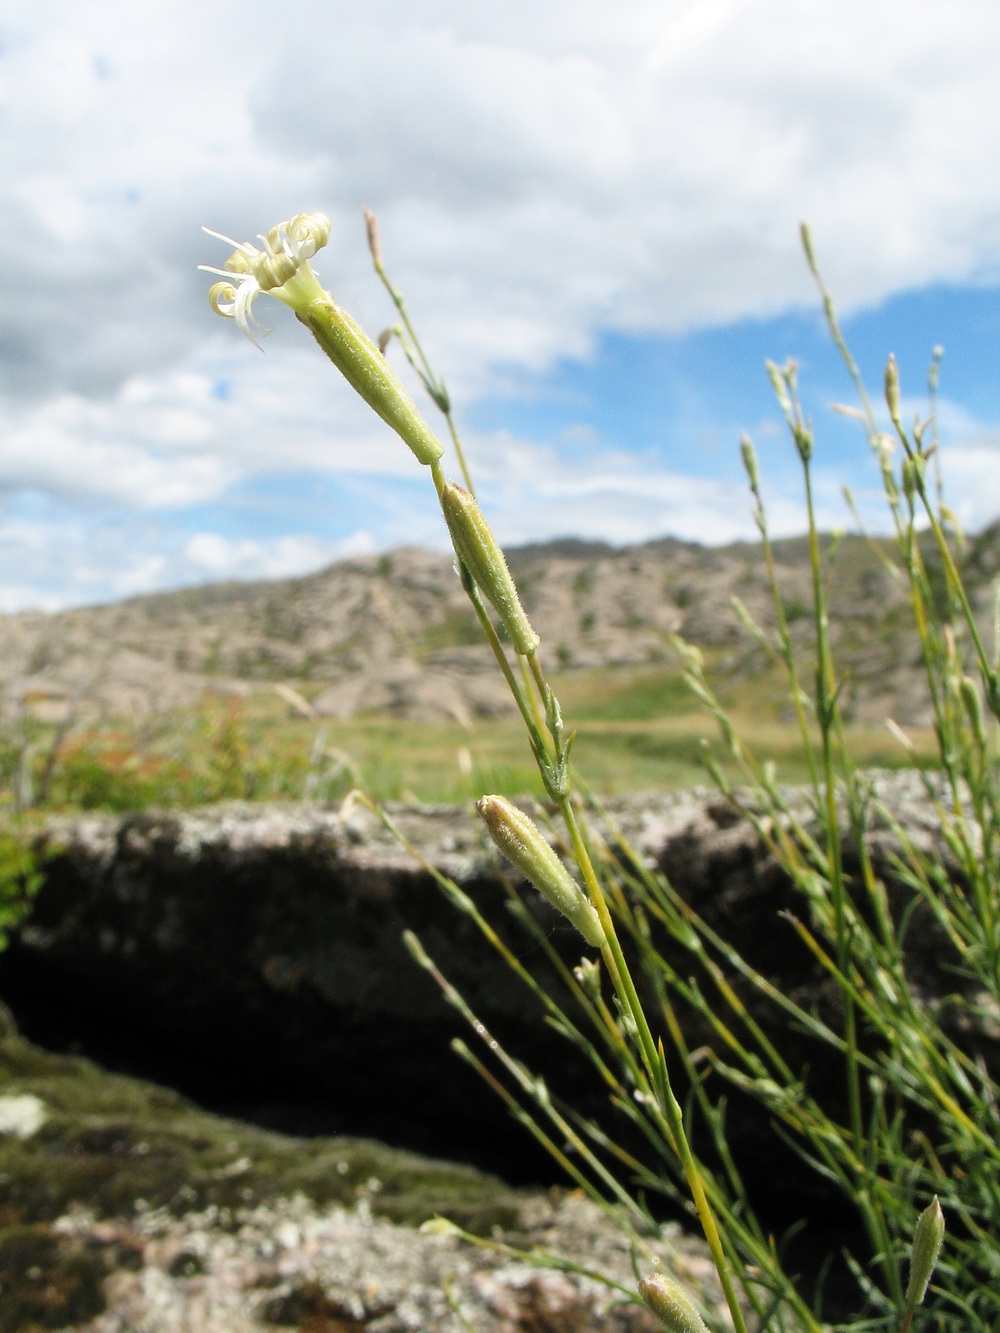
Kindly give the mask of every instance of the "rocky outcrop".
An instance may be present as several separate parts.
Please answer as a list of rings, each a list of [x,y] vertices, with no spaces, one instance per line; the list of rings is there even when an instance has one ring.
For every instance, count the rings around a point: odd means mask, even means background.
[[[408,850],[360,807],[337,813],[312,807],[237,804],[184,812],[51,819],[46,828],[46,879],[31,912],[0,959],[0,989],[31,1039],[170,1086],[242,1124],[219,1121],[172,1092],[104,1074],[79,1058],[50,1055],[0,1032],[0,1205],[0,1299],[15,1266],[50,1275],[17,1317],[44,1323],[36,1300],[68,1300],[66,1322],[100,1333],[135,1328],[207,1327],[208,1309],[224,1310],[227,1329],[260,1319],[312,1328],[449,1328],[440,1297],[440,1274],[455,1272],[481,1328],[644,1329],[642,1312],[606,1308],[555,1277],[487,1275],[442,1240],[398,1229],[428,1208],[483,1225],[519,1226],[517,1184],[552,1182],[555,1168],[476,1076],[447,1050],[449,1038],[470,1033],[401,944],[402,930],[413,929],[484,1025],[485,1044],[497,1039],[575,1107],[608,1123],[607,1093],[585,1059],[547,1024],[542,1006],[441,891],[434,874],[451,875],[545,988],[558,987],[557,966],[580,960],[581,938],[535,893],[524,898],[551,954],[508,913],[504,873],[469,809],[397,807],[391,810]],[[606,812],[637,858],[664,870],[680,892],[774,984],[820,1013],[837,999],[780,913],[806,909],[747,819],[715,793],[691,791],[622,798]],[[793,1261],[805,1270],[853,1236],[837,1196],[776,1141],[765,1113],[727,1089],[731,1143],[758,1211],[776,1232],[805,1216],[814,1219]],[[925,850],[937,850],[941,831],[921,774],[870,774],[875,803],[865,838],[894,905],[906,892],[893,878],[898,824]],[[914,982],[930,1004],[957,984],[934,923],[915,912],[908,926],[908,962]],[[807,1035],[790,1031],[766,1002],[748,991],[744,997],[798,1068],[810,1060]],[[381,1256],[394,1254],[403,1272],[420,1259],[430,1276],[416,1305],[407,1306],[391,1272],[375,1293]],[[981,1027],[962,1035],[985,1060],[1000,1068],[1000,1026],[983,1011]],[[836,1061],[813,1060],[808,1078],[838,1096]],[[273,1239],[285,1225],[309,1242],[302,1253]],[[509,1184],[486,1183],[462,1161],[499,1173]],[[87,1093],[70,1113],[64,1077]],[[691,1044],[714,1040],[689,1014]],[[845,833],[842,851],[850,871],[858,853]],[[452,1161],[430,1168],[413,1151]],[[790,796],[808,825],[808,800]]]
[[[29,917],[0,961],[0,989],[30,1036],[56,1049],[79,1049],[110,1065],[164,1081],[216,1109],[295,1132],[364,1134],[412,1149],[472,1162],[520,1183],[552,1179],[552,1166],[469,1069],[447,1051],[450,1037],[470,1034],[403,947],[402,931],[412,929],[494,1038],[586,1113],[606,1114],[606,1094],[585,1058],[547,1025],[540,1003],[441,892],[431,872],[453,876],[547,989],[559,988],[554,961],[510,917],[501,867],[468,809],[399,807],[392,813],[422,864],[360,807],[344,815],[305,806],[228,805],[183,813],[83,817],[49,821],[46,881]],[[638,856],[661,867],[680,891],[770,980],[808,1006],[829,1003],[829,988],[781,913],[803,905],[746,820],[717,796],[690,791],[622,799],[610,810]],[[916,839],[933,846],[937,820],[918,773],[873,776],[875,791]],[[930,922],[910,924],[912,964],[929,995],[954,984]],[[584,951],[579,935],[535,893],[526,899],[554,955],[572,966]],[[892,888],[894,836],[886,820],[873,819],[868,842],[877,867]],[[751,994],[760,1021],[782,1035],[791,1058],[806,1060],[775,1010]],[[749,1151],[764,1180],[792,1209],[795,1192],[758,1150]],[[752,1147],[762,1122],[748,1115],[738,1125]],[[979,1049],[995,1059],[991,1036],[983,1032]],[[694,1045],[712,1037],[692,1028]],[[844,837],[848,866],[857,852]]]
[[[419,1150],[448,1150],[454,1158],[507,1167],[514,1179],[538,1179],[541,1158],[512,1151],[512,1128],[478,1083],[446,1050],[461,1024],[404,949],[401,931],[413,928],[477,1010],[528,1059],[542,1058],[552,1039],[539,1026],[537,1004],[481,942],[473,925],[446,904],[433,878],[361,810],[346,819],[314,808],[231,805],[190,812],[121,817],[92,816],[50,823],[46,880],[31,915],[0,962],[0,987],[30,1035],[63,1050],[75,1044],[97,1058],[176,1086],[209,1105],[303,1132],[360,1132]],[[438,867],[461,881],[493,919],[507,916],[498,868],[467,813],[449,809],[397,812],[403,829]],[[573,940],[542,904],[538,909],[547,926]]]
[[[144,716],[195,706],[206,689],[240,693],[267,683],[293,684],[323,713],[337,718],[372,709],[418,719],[488,715],[510,708],[449,555],[406,547],[384,555],[352,558],[302,578],[211,585],[137,597],[104,606],[0,617],[0,688],[15,711],[22,706],[38,719]],[[529,614],[543,634],[546,660],[561,669],[678,672],[670,638],[677,633],[710,653],[720,681],[747,681],[769,671],[769,659],[732,610],[736,596],[763,627],[774,629],[774,613],[766,565],[759,544],[739,542],[720,548],[667,539],[624,548],[567,540],[511,550],[509,557]],[[848,535],[838,542],[828,604],[830,638],[844,684],[839,700],[849,716],[865,722],[891,716],[901,724],[927,723],[927,682],[904,588],[882,564],[892,553],[892,543]],[[802,538],[779,541],[774,546],[775,569],[794,643],[805,661],[813,634],[808,543]],[[993,525],[972,544],[964,569],[975,610],[988,633],[992,603],[991,573],[1000,559],[1000,525]],[[830,538],[822,539],[825,558],[835,559]],[[936,560],[929,544],[924,555],[932,571]]]
[[[437,1216],[526,1250],[538,1246],[631,1288],[629,1247],[610,1219],[580,1197],[515,1191],[471,1169],[395,1151],[371,1141],[348,1138],[296,1140],[209,1115],[165,1088],[106,1073],[84,1059],[55,1056],[25,1042],[0,1011],[0,1329],[5,1333],[68,1327],[80,1333],[219,1333],[263,1333],[291,1328],[329,1333],[459,1333],[449,1299],[481,1333],[519,1333],[548,1328],[570,1333],[653,1333],[654,1321],[624,1295],[588,1278],[538,1269],[497,1248],[479,1249],[441,1228],[423,1232],[419,1225]],[[647,1236],[645,1262],[661,1262],[713,1307],[720,1299],[704,1246],[668,1227]]]

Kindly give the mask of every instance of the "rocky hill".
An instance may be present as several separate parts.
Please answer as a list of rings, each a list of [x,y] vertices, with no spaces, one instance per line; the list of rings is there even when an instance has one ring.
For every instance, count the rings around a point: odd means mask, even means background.
[[[241,692],[277,681],[294,688],[322,715],[345,717],[364,710],[389,711],[412,718],[488,716],[509,706],[448,556],[405,547],[384,555],[345,560],[309,576],[286,580],[215,584],[52,614],[31,612],[0,618],[0,682],[10,710],[25,704],[36,716],[57,720],[76,702],[101,717],[139,716],[192,704],[206,689]],[[508,554],[531,616],[543,638],[543,654],[552,670],[678,669],[670,638],[677,633],[707,650],[724,680],[760,676],[767,658],[733,611],[734,596],[766,627],[774,621],[760,546],[743,542],[715,548],[669,539],[623,548],[569,539],[514,549]],[[866,721],[890,713],[902,722],[919,722],[927,713],[904,591],[882,561],[890,549],[848,536],[838,546],[833,565],[830,613],[832,638],[849,678],[844,700],[855,717]],[[810,578],[805,538],[777,542],[778,575],[793,631],[808,650]],[[992,579],[1000,565],[1000,524],[973,541],[965,561],[976,605],[988,614]]]

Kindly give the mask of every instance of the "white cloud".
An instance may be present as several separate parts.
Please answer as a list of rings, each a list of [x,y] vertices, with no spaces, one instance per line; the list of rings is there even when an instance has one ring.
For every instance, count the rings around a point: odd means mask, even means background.
[[[997,498],[1000,494],[1000,431],[980,430],[961,443],[941,448],[941,468],[945,483],[945,499],[966,531],[974,532],[997,519]]]
[[[360,529],[340,540],[291,534],[259,539],[235,539],[207,530],[188,537],[137,517],[129,521],[93,522],[57,512],[43,516],[8,518],[0,524],[0,613],[35,607],[50,611],[69,606],[112,600],[141,593],[218,580],[288,577],[307,573],[341,558],[369,553],[375,546],[370,534]]]
[[[0,201],[5,223],[4,301],[0,304],[0,491],[34,490],[84,507],[105,504],[139,512],[208,503],[251,475],[313,469],[415,478],[413,460],[324,369],[287,319],[261,356],[209,313],[195,264],[223,258],[198,224],[246,237],[303,207],[328,209],[334,232],[318,269],[335,292],[374,331],[390,312],[368,269],[359,211],[365,202],[379,209],[387,254],[457,399],[502,389],[511,368],[546,368],[556,357],[585,355],[599,330],[674,331],[778,310],[812,297],[797,252],[796,221],[811,217],[828,276],[844,307],[931,281],[995,278],[1000,257],[997,66],[1000,11],[991,0],[814,0],[506,0],[502,6],[402,0],[301,0],[290,23],[260,0],[234,7],[219,0],[17,0],[0,20]],[[705,536],[742,533],[743,512],[725,486],[660,474],[639,462],[602,459],[599,444],[582,469],[552,466],[535,495],[507,502],[511,532],[533,537],[572,524],[623,540],[666,529]],[[177,534],[165,533],[164,565],[129,563],[118,584],[183,577]],[[364,523],[380,544],[401,526],[390,511]],[[252,568],[286,558],[262,549],[242,554]]]
[[[37,400],[0,399],[0,492],[28,488],[83,500],[108,500],[138,509],[175,509],[217,499],[236,481],[263,471],[356,471],[385,476],[416,476],[420,468],[401,441],[362,404],[312,347],[282,346],[266,357],[235,335],[228,345],[224,340],[162,373],[148,372],[129,377],[113,393],[97,398],[66,390]]]
[[[710,544],[757,537],[745,484],[693,477],[656,467],[652,460],[594,449],[587,457],[565,458],[553,451],[499,433],[489,437],[473,437],[471,444],[481,461],[479,495],[498,538],[507,546],[542,540],[554,535],[587,537],[624,545],[669,535]],[[803,531],[806,512],[797,491],[772,486],[768,494],[770,527],[776,537]],[[826,526],[845,520],[846,512],[838,497],[823,506],[821,517]]]
[[[309,572],[335,560],[368,553],[375,549],[370,534],[359,531],[344,541],[334,542],[295,535],[280,537],[271,541],[245,539],[229,540],[218,534],[206,532],[196,534],[186,544],[182,551],[184,562],[203,579],[283,578]]]
[[[193,264],[212,253],[198,222],[251,234],[303,206],[327,207],[336,225],[323,276],[377,321],[386,311],[367,275],[358,212],[365,201],[380,208],[391,256],[456,381],[479,386],[500,360],[539,365],[560,352],[580,352],[598,326],[673,330],[781,307],[809,293],[794,239],[798,217],[810,216],[842,302],[872,301],[895,288],[996,269],[999,186],[992,164],[1000,117],[995,81],[1000,12],[987,0],[891,2],[755,0],[589,3],[547,0],[532,6],[488,6],[372,0],[362,8],[303,0],[290,27],[277,22],[270,6],[152,0],[139,11],[124,0],[61,0],[8,21],[3,163],[8,224],[23,241],[2,324],[13,387],[99,389],[188,351],[209,329]]]

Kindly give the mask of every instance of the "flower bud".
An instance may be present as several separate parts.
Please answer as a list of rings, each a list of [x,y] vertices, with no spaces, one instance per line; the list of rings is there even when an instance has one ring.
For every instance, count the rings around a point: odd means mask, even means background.
[[[600,965],[592,959],[584,957],[573,970],[574,976],[591,1001],[598,1004],[601,999],[601,980]]]
[[[532,820],[517,807],[500,795],[486,795],[476,805],[496,846],[525,876],[544,897],[570,920],[593,947],[602,947],[606,941],[603,929],[594,908]]]
[[[918,455],[912,455],[903,459],[901,467],[901,483],[903,492],[908,501],[912,502],[915,496],[921,494],[924,488],[926,467],[924,459]]]
[[[783,371],[775,362],[766,359],[765,367],[773,391],[786,417],[792,418],[793,414],[792,402],[788,392],[786,376],[793,373],[793,363],[789,362]]]
[[[693,1302],[679,1282],[667,1275],[656,1273],[640,1280],[639,1288],[646,1306],[663,1324],[672,1333],[707,1333],[707,1328]]]
[[[502,552],[477,502],[468,491],[454,483],[448,483],[441,495],[442,509],[456,552],[476,583],[497,611],[516,651],[522,655],[529,655],[537,649],[540,641],[524,611]]]
[[[982,698],[978,685],[967,675],[963,674],[959,682],[959,692],[962,703],[972,728],[977,744],[985,748],[987,741],[984,719]]]
[[[461,1238],[463,1234],[461,1230],[455,1223],[440,1215],[437,1215],[425,1221],[418,1228],[419,1234],[423,1235]]]
[[[756,491],[759,487],[759,473],[756,454],[752,441],[748,435],[743,434],[740,445],[743,464],[749,480],[750,486]]]
[[[906,1305],[913,1307],[921,1304],[937,1262],[943,1240],[945,1225],[943,1213],[936,1195],[930,1205],[921,1213],[916,1225],[912,1249],[909,1278],[905,1296]]]

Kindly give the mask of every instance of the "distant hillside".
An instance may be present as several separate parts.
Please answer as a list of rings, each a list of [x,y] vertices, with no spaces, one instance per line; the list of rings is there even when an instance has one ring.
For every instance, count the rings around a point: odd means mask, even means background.
[[[348,559],[304,578],[216,584],[49,615],[33,612],[0,618],[0,684],[12,709],[23,700],[39,716],[58,717],[74,697],[102,716],[142,716],[193,703],[207,688],[231,691],[281,681],[306,696],[321,714],[344,717],[363,710],[389,710],[410,717],[489,715],[509,706],[448,556],[406,547],[382,556]],[[668,539],[616,550],[602,543],[565,539],[511,550],[509,557],[552,670],[677,669],[670,638],[676,632],[707,650],[717,671],[732,683],[757,681],[767,669],[766,655],[740,623],[730,603],[736,596],[765,627],[774,620],[760,548],[749,542],[714,548]],[[890,714],[900,721],[918,722],[927,714],[905,595],[869,542],[846,536],[836,552],[830,611],[832,639],[849,677],[844,699],[854,716],[863,720]],[[777,542],[778,576],[794,632],[808,649],[810,580],[805,538]],[[965,561],[975,604],[988,616],[992,581],[1000,566],[999,524],[973,541]]]

